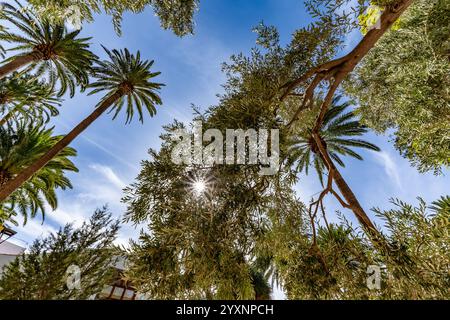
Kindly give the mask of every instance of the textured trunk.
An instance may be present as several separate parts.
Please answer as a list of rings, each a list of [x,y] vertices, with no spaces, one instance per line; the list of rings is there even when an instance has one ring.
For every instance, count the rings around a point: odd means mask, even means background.
[[[414,1],[415,0],[399,0],[396,4],[389,7],[383,12],[380,18],[380,24],[378,28],[374,28],[369,31],[352,51],[343,57],[333,60],[327,62],[309,70],[299,78],[285,84],[281,87],[286,89],[286,90],[279,100],[284,100],[292,90],[315,74],[322,73],[336,69],[345,69],[344,72],[349,73],[363,58],[384,34]]]
[[[354,194],[336,167],[332,163],[333,169],[333,175],[334,181],[338,188],[344,198],[350,206],[352,211],[354,212],[360,224],[368,231],[372,234],[374,232],[378,234],[378,232],[374,225],[361,206],[359,202]]]
[[[1,187],[9,180],[10,176],[6,171],[2,170],[0,170],[0,187]]]
[[[39,55],[35,52],[22,56],[18,57],[6,64],[2,66],[0,66],[0,79],[4,78],[4,77],[13,72],[29,64],[34,61],[39,59]]]
[[[62,150],[66,147],[81,133],[92,123],[118,99],[121,97],[122,93],[117,92],[107,99],[86,118],[82,121],[71,131],[57,143],[45,154],[31,165],[22,171],[22,172],[2,186],[0,190],[0,202],[3,201],[34,174],[43,167]]]
[[[362,207],[354,194],[338,170],[334,164],[322,142],[319,135],[313,133],[314,140],[316,141],[319,154],[329,170],[329,174],[332,174],[333,179],[340,192],[346,201],[346,207],[352,210],[360,224],[367,233],[375,245],[380,246],[383,248],[387,248],[386,241],[376,228]]]
[[[374,244],[380,248],[389,249],[385,239],[377,229],[362,207],[354,194],[340,173],[331,161],[333,171],[333,175],[334,181],[340,192],[346,201],[349,206],[349,209],[353,211],[358,221],[363,228],[371,239]]]
[[[380,17],[380,23],[379,27],[370,30],[352,51],[343,58],[347,58],[342,64],[335,66],[336,72],[333,76],[334,80],[330,87],[323,103],[314,130],[316,133],[321,126],[324,118],[335,92],[341,83],[347,76],[376,44],[381,37],[387,32],[407,8],[412,4],[414,0],[400,0],[395,4],[387,7]]]

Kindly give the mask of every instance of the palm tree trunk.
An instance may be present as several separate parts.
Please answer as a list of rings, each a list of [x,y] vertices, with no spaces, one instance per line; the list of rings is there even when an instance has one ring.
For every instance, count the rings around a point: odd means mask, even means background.
[[[358,221],[367,233],[376,246],[381,244],[382,248],[387,248],[387,246],[384,238],[377,229],[362,207],[354,194],[334,164],[322,142],[318,134],[312,134],[315,140],[318,147],[319,154],[322,159],[327,166],[330,174],[331,174],[334,181],[340,192],[346,201],[346,207],[353,211]]]
[[[32,52],[28,54],[23,56],[20,56],[2,66],[0,66],[0,79],[4,78],[6,76],[14,71],[15,71],[27,65],[36,60],[40,60],[37,52]]]
[[[54,157],[67,146],[81,133],[115,102],[124,94],[118,91],[108,98],[87,117],[82,121],[63,138],[58,142],[45,154],[31,165],[22,171],[22,172],[2,186],[0,192],[0,202],[4,200],[25,182],[34,174],[43,167]]]

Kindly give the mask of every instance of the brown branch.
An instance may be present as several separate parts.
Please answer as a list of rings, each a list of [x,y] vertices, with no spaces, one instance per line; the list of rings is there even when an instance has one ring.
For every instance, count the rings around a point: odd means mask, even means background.
[[[310,211],[307,213],[309,213],[310,221],[312,229],[313,235],[313,245],[314,247],[317,243],[316,229],[315,226],[314,217],[312,216]]]
[[[326,74],[329,70],[347,60],[349,56],[345,56],[325,63],[315,67],[309,70],[299,78],[287,83],[280,87],[280,89],[285,89],[285,91],[281,97],[280,96],[280,101],[283,101],[287,97],[290,92],[316,74],[321,73]]]
[[[341,83],[377,42],[382,36],[411,4],[415,0],[400,0],[393,6],[388,6],[382,14],[380,18],[380,28],[370,30],[359,43],[350,53],[343,57],[326,63],[311,69],[299,78],[281,87],[281,89],[286,89],[280,98],[282,102],[295,88],[315,75],[315,77],[307,89],[300,107],[295,114],[294,118],[287,124],[288,128],[296,121],[300,112],[309,104],[315,89],[323,79],[330,80],[330,86],[323,102],[313,130],[312,135],[319,149],[319,153],[322,159],[326,164],[329,171],[329,182],[326,189],[322,191],[317,201],[313,202],[310,207],[310,216],[312,222],[325,195],[330,191],[343,206],[352,210],[361,224],[366,230],[376,244],[384,248],[389,248],[384,238],[378,231],[359,203],[356,197],[341,175],[334,165],[319,137],[318,133],[322,125],[326,113],[330,106],[335,93]],[[333,178],[340,191],[347,203],[335,192],[332,189],[332,184]],[[316,206],[313,216],[312,209],[315,204]]]
[[[322,200],[320,203],[320,206],[323,218],[328,231],[330,232],[331,230],[329,224],[327,220],[326,215],[323,204]]]
[[[330,192],[332,188],[332,175],[328,175],[328,179],[326,188],[321,192],[318,198],[319,199],[315,201],[310,204],[309,210],[312,211],[312,208],[315,204],[316,206],[315,210],[313,216],[314,217],[316,217],[318,209],[318,207],[320,203],[328,192]]]
[[[289,129],[293,123],[297,120],[300,113],[305,109],[312,105],[313,97],[315,88],[316,88],[321,81],[324,76],[320,73],[315,76],[315,77],[306,90],[304,96],[303,100],[300,106],[297,110],[290,122],[287,124],[287,128]]]
[[[352,209],[351,205],[346,203],[339,195],[336,191],[332,190],[331,191],[331,192],[337,200],[338,200],[342,207],[349,209]]]
[[[318,134],[313,132],[312,135],[318,147],[320,156],[327,166],[329,170],[329,174],[335,182],[341,193],[347,202],[347,204],[333,191],[331,191],[334,195],[341,203],[344,207],[344,203],[353,212],[361,225],[367,233],[375,245],[381,249],[385,249],[390,251],[390,247],[386,240],[377,229],[368,216],[362,207],[354,194],[334,165],[326,149],[322,143]]]
[[[323,79],[327,79],[334,78],[324,102],[322,104],[319,116],[314,129],[317,133],[321,125],[325,114],[329,106],[335,92],[342,81],[356,66],[362,59],[375,45],[385,32],[389,30],[392,25],[411,4],[415,0],[400,0],[395,4],[387,7],[382,14],[380,18],[380,27],[369,31],[352,51],[343,57],[330,61],[310,69],[300,77],[280,87],[280,89],[286,89],[279,99],[282,101],[297,87],[315,75],[321,74]],[[306,94],[302,105],[306,105]],[[291,123],[287,125],[290,127]]]

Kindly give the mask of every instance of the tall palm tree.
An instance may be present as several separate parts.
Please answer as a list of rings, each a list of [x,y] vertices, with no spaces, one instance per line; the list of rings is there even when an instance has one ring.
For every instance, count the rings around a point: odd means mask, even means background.
[[[337,95],[334,99],[324,118],[323,125],[320,130],[319,135],[323,145],[325,146],[331,158],[342,167],[346,167],[340,156],[348,156],[360,160],[364,159],[351,148],[359,148],[380,151],[377,146],[364,140],[353,138],[364,134],[369,130],[360,123],[353,112],[347,110],[352,103],[348,102],[339,103],[341,97]],[[311,133],[311,130],[305,130],[298,135],[293,139],[288,160],[289,165],[295,163],[297,172],[304,172],[308,175],[310,165],[314,167],[323,186],[323,174],[327,169],[324,161],[319,152],[318,147]]]
[[[55,116],[59,114],[57,107],[60,105],[61,99],[56,97],[54,89],[47,83],[39,80],[35,77],[27,74],[20,76],[14,74],[10,77],[0,79],[0,114],[2,114],[0,121],[0,125],[4,124],[13,117],[16,117],[20,114],[22,118],[45,118],[46,122],[49,120],[50,116]]]
[[[7,51],[20,51],[6,60],[0,68],[0,79],[12,72],[25,67],[24,73],[35,71],[37,77],[45,75],[53,86],[59,81],[59,87],[58,95],[62,96],[69,88],[70,96],[74,95],[76,85],[80,85],[82,89],[87,86],[92,63],[96,60],[96,56],[88,50],[90,38],[77,38],[80,30],[69,32],[63,24],[57,25],[51,24],[47,21],[40,20],[30,12],[26,10],[16,1],[18,8],[8,3],[2,3],[3,9],[0,19],[8,22],[18,29],[20,33],[13,33],[6,30],[0,30],[0,39],[17,45]]]
[[[114,119],[125,105],[127,115],[126,120],[127,124],[132,119],[136,108],[139,117],[139,121],[143,122],[143,108],[147,109],[151,117],[156,113],[155,104],[159,106],[162,102],[157,92],[164,84],[151,82],[151,79],[159,75],[161,72],[150,72],[154,61],[141,60],[139,50],[136,55],[131,54],[127,49],[110,51],[105,48],[105,50],[110,59],[109,61],[100,61],[94,69],[96,81],[89,86],[94,89],[88,94],[94,94],[99,92],[106,91],[106,93],[97,105],[94,111],[63,138],[50,149],[47,153],[35,161],[12,180],[8,181],[0,190],[0,201],[4,200],[13,192],[24,183],[36,172],[44,166],[66,147],[82,132],[108,109],[115,110]]]
[[[389,249],[388,245],[360,204],[353,192],[344,179],[335,165],[334,161],[343,166],[345,165],[340,156],[350,156],[357,159],[362,160],[362,157],[351,148],[360,148],[379,151],[378,147],[366,141],[351,137],[360,136],[368,131],[355,117],[353,111],[343,112],[349,107],[349,103],[338,104],[340,96],[334,98],[330,107],[324,116],[324,119],[318,133],[311,130],[306,130],[300,133],[298,137],[294,139],[290,154],[286,162],[290,165],[296,162],[296,167],[299,172],[304,170],[307,172],[308,167],[313,164],[318,174],[321,183],[323,186],[323,174],[324,170],[328,171],[329,175],[332,174],[333,180],[344,198],[347,202],[346,203],[335,193],[333,193],[338,199],[342,205],[352,210],[359,222],[363,227],[376,245],[383,249]]]
[[[0,202],[0,226],[5,219],[14,222],[13,217],[20,213],[26,222],[28,216],[34,217],[39,211],[45,216],[45,202],[54,210],[57,206],[57,198],[55,193],[55,189],[60,188],[62,189],[71,188],[71,184],[69,180],[65,175],[65,171],[79,171],[69,159],[70,156],[76,156],[76,151],[72,148],[66,147],[55,157],[39,170],[34,173],[24,184],[14,192],[4,201]],[[58,142],[62,137],[52,135],[52,129],[47,129],[40,125],[33,125],[33,121],[19,121],[14,126],[0,127],[0,188],[13,179],[25,168],[41,157],[46,152]]]

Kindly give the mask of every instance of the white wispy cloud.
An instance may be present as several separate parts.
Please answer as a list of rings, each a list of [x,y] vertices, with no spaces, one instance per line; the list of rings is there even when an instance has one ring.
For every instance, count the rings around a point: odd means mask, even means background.
[[[111,184],[120,189],[123,189],[126,185],[126,183],[120,179],[116,173],[114,172],[112,168],[104,165],[98,164],[92,164],[88,167],[99,173],[111,183]]]
[[[71,223],[76,227],[80,227],[87,217],[87,213],[79,205],[73,204],[72,205],[69,210],[66,206],[62,206],[54,211],[47,215],[47,218],[51,220],[61,226],[66,225],[64,224]]]
[[[136,165],[112,152],[107,148],[102,145],[84,133],[79,137],[82,139],[86,141],[105,153],[112,157],[119,162],[129,167],[134,170],[138,170],[139,166]],[[52,120],[60,126],[64,127],[65,129],[69,130],[73,127],[67,123],[64,119],[65,119],[64,115],[62,115],[58,118]]]
[[[390,179],[392,181],[396,184],[397,187],[401,188],[402,185],[399,173],[399,168],[398,168],[396,163],[393,159],[388,153],[384,151],[379,151],[381,152],[372,152],[372,154],[377,163],[383,167],[385,173]]]
[[[15,228],[19,235],[26,235],[28,239],[30,239],[28,238],[34,239],[47,236],[50,233],[54,233],[58,230],[46,223],[42,223],[39,219],[28,219],[28,220],[25,226],[24,227],[21,220],[20,222],[20,226],[16,228]]]

